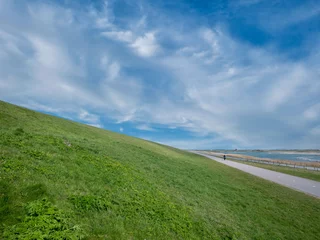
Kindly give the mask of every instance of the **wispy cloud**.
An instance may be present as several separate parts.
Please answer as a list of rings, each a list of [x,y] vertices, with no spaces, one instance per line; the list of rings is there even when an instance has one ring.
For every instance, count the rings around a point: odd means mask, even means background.
[[[130,45],[137,51],[137,52],[139,55],[147,57],[152,56],[159,50],[159,47],[156,41],[155,34],[156,33],[150,32],[149,32],[144,35],[145,36],[139,37]]]
[[[319,41],[311,41],[305,36],[309,53],[297,59],[291,58],[276,47],[276,40],[264,46],[254,46],[235,38],[224,19],[220,19],[210,26],[187,17],[182,18],[171,15],[163,9],[155,9],[146,2],[139,0],[136,12],[131,16],[113,8],[116,2],[100,1],[100,7],[89,5],[79,8],[69,3],[62,4],[33,1],[18,4],[17,1],[0,1],[0,66],[0,95],[2,99],[42,111],[73,119],[93,126],[109,128],[104,120],[131,125],[131,129],[137,129],[153,136],[152,140],[184,148],[209,148],[216,146],[245,147],[298,147],[302,146],[315,147],[320,138],[317,132],[319,124],[319,97],[320,89],[319,78],[320,56],[317,50],[320,45]],[[263,11],[260,16],[253,14],[259,27],[273,33],[298,23],[302,24],[318,16],[316,5],[309,13],[302,7],[287,15],[283,9],[273,17],[274,25],[283,18],[284,24],[276,29],[266,21]],[[175,140],[164,136],[173,129],[180,129],[193,135],[194,139],[180,134]],[[266,3],[266,1],[242,1],[242,7],[250,8]],[[151,126],[162,126],[160,132]],[[238,4],[232,8],[241,8]],[[126,125],[126,132],[130,131]]]
[[[108,32],[103,32],[102,35],[108,38],[112,38],[111,39],[120,41],[125,42],[129,42],[127,43],[133,42],[134,37],[131,31],[110,31]]]
[[[134,52],[143,57],[150,57],[156,54],[156,52],[160,50],[160,47],[157,42],[155,33],[153,32],[146,32],[144,35],[140,36],[135,36],[132,32],[127,30],[125,31],[120,30],[116,31],[117,30],[111,30],[113,31],[103,32],[102,35],[104,36],[111,39],[122,42],[127,43],[129,47],[131,47],[134,51]]]
[[[138,129],[144,131],[155,131],[157,130],[151,127],[146,124],[142,124],[137,126],[136,125],[136,129]]]
[[[81,110],[79,113],[78,118],[83,122],[92,126],[94,126],[102,128],[102,125],[100,120],[100,116],[99,116],[95,114],[90,113],[85,110]]]

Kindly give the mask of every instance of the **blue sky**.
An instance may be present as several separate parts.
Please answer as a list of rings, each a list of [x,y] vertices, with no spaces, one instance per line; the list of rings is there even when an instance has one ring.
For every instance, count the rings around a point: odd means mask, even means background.
[[[78,1],[64,0],[51,1],[47,0],[0,0],[0,99],[33,109],[103,128],[185,149],[244,148],[319,148],[320,136],[320,5],[318,1],[281,1],[253,0],[211,1],[179,0],[175,1],[83,0]]]

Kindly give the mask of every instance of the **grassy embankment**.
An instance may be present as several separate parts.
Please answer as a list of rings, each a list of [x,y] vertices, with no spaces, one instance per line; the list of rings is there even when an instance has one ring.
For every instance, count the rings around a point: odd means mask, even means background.
[[[84,237],[86,239],[320,239],[320,200],[258,178],[199,156],[172,148],[65,120],[17,107],[0,101],[0,238],[17,239],[76,239]]]

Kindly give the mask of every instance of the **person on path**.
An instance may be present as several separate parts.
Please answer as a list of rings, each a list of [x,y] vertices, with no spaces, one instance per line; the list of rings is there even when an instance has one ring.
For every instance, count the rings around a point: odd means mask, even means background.
[[[223,155],[223,159],[226,160],[226,155]]]

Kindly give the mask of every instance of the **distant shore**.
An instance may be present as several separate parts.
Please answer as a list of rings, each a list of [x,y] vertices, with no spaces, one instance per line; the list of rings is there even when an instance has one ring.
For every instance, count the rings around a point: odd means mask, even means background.
[[[288,150],[289,151],[282,150],[278,150],[280,151],[264,151],[266,152],[270,152],[284,154],[298,154],[313,155],[319,155],[320,157],[320,151],[302,151],[304,150],[300,151]]]
[[[258,150],[260,149],[254,150],[226,150],[220,149],[222,150],[205,150],[203,151],[217,152],[215,153],[228,152],[232,152],[232,154],[239,154],[235,152],[239,152],[240,155],[243,152],[262,152],[271,153],[288,154],[298,154],[313,155],[320,156],[320,150]]]
[[[297,154],[314,155],[319,155],[320,157],[320,150],[262,150],[256,149],[258,150],[210,150],[211,152],[215,152],[219,153],[224,152],[232,152],[235,154],[236,154],[235,152],[240,152],[238,153],[245,152],[267,152],[271,153],[288,154]]]
[[[197,152],[202,152],[206,154],[218,157],[223,157],[223,155],[227,155],[227,158],[233,158],[236,160],[244,160],[255,161],[263,163],[274,164],[284,165],[293,166],[299,166],[307,168],[320,168],[320,162],[318,161],[311,162],[301,161],[296,161],[280,159],[262,158],[247,155],[231,153],[226,154],[220,151],[221,152],[215,151],[199,151]],[[296,152],[295,152],[295,154],[300,154]],[[307,154],[305,153],[303,153],[303,154]]]

